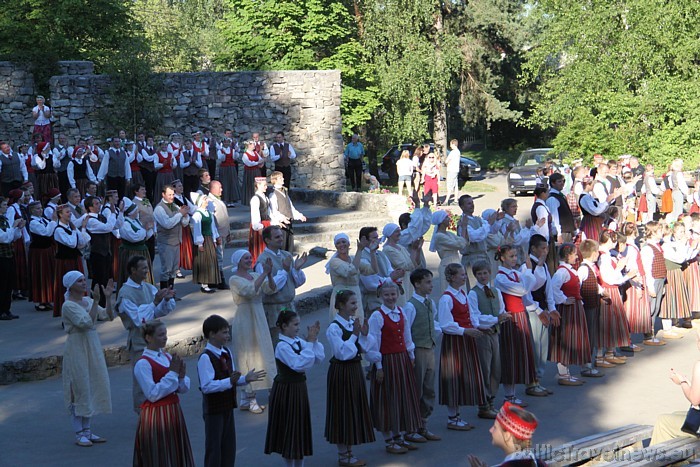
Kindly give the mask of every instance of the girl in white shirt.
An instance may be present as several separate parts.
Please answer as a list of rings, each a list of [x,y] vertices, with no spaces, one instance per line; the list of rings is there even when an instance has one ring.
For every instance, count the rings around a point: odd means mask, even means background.
[[[398,195],[401,196],[404,186],[406,187],[407,195],[410,194],[411,188],[411,180],[416,166],[410,157],[410,152],[407,150],[403,150],[400,158],[397,160],[396,165],[398,180]]]

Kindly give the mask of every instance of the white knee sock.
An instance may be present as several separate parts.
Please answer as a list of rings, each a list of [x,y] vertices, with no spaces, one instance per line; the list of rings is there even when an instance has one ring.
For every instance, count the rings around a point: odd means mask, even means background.
[[[668,331],[671,330],[672,324],[672,320],[670,319],[663,319],[661,320],[662,324],[662,328],[664,331]]]
[[[560,363],[557,363],[557,367],[559,375],[562,376],[566,375],[570,375],[569,370],[567,366]]]

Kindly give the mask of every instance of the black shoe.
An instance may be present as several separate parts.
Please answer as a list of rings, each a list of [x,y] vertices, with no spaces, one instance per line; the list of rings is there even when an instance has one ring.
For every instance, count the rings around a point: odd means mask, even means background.
[[[686,319],[682,319],[679,323],[679,326],[686,329],[691,329],[693,328],[692,323],[690,320]]]
[[[201,286],[200,288],[200,292],[204,293],[209,294],[215,293],[215,290],[206,286]]]

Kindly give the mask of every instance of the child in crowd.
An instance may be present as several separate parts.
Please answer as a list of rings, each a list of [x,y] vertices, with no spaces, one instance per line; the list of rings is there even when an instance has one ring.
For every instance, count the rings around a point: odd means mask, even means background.
[[[650,303],[651,329],[645,334],[643,344],[651,346],[660,346],[665,345],[665,341],[658,339],[654,333],[656,321],[660,314],[662,301],[665,295],[667,269],[663,250],[660,242],[663,236],[663,227],[656,221],[650,221],[645,226],[645,230],[646,242],[640,251],[640,255],[645,272],[646,270],[645,283],[645,289],[649,297]]]
[[[663,301],[660,315],[662,319],[663,337],[670,339],[679,338],[683,336],[671,327],[675,325],[679,330],[683,320],[691,317],[690,301],[688,287],[683,277],[682,269],[687,261],[695,256],[697,252],[688,247],[685,236],[685,227],[681,222],[677,222],[673,228],[668,227],[664,234],[663,252],[667,271],[667,283],[665,297]]]
[[[647,336],[652,330],[649,296],[644,286],[646,279],[647,272],[644,267],[639,249],[635,243],[635,239],[638,233],[636,223],[632,222],[627,222],[622,225],[621,230],[618,234],[618,256],[623,256],[627,258],[627,271],[637,270],[638,274],[637,280],[631,281],[629,287],[625,289],[626,298],[624,305],[626,314],[630,327],[630,334],[639,333]],[[635,352],[642,351],[643,348],[630,342],[623,350]]]
[[[335,307],[338,313],[327,329],[326,334],[333,355],[331,359],[327,377],[327,390],[325,436],[328,442],[338,445],[339,466],[365,466],[366,462],[355,457],[352,452],[352,446],[375,441],[365,384],[365,377],[361,364],[361,354],[371,347],[372,338],[368,334],[368,322],[356,319],[355,314],[358,308],[358,297],[353,291],[341,290],[336,294]]]
[[[309,403],[305,372],[324,359],[324,346],[317,340],[321,325],[318,321],[309,327],[306,340],[298,337],[300,322],[299,316],[293,311],[285,309],[280,312],[276,325],[281,330],[275,352],[277,372],[269,398],[269,415],[264,454],[280,453],[288,467],[303,467],[304,457],[312,455],[312,433]]]
[[[592,361],[596,362],[595,367],[614,368],[614,364],[606,362],[599,347],[599,336],[600,306],[601,300],[609,300],[608,295],[600,284],[600,276],[597,264],[599,256],[599,244],[596,240],[585,239],[579,246],[579,251],[583,259],[577,273],[581,286],[581,294],[585,316],[591,356],[591,363],[585,363],[582,372],[586,376],[595,377],[602,373],[594,367]]]
[[[199,388],[202,392],[202,409],[204,413],[204,432],[205,442],[204,465],[208,467],[233,466],[236,462],[236,424],[232,414],[236,406],[236,386],[244,386],[265,377],[265,370],[252,369],[245,376],[234,369],[231,351],[223,345],[231,339],[228,321],[218,315],[210,315],[201,326],[207,344],[197,363],[197,373],[199,377]]]

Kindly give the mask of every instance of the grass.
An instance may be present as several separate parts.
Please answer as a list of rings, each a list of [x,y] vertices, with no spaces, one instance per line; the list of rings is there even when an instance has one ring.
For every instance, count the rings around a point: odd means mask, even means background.
[[[482,150],[480,151],[466,151],[462,153],[462,155],[473,159],[479,163],[483,170],[509,170],[509,164],[515,162],[520,154],[521,151],[517,150]]]
[[[466,181],[461,188],[461,190],[469,193],[480,192],[484,193],[489,192],[493,192],[497,191],[496,187],[488,183],[477,181]]]

